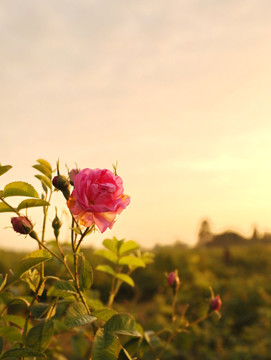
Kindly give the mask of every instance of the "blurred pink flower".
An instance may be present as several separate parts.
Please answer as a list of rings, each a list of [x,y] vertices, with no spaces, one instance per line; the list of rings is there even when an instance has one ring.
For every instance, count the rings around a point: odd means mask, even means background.
[[[106,169],[94,169],[94,170],[86,168],[78,172],[78,173],[74,178],[74,189],[67,203],[68,207],[75,218],[81,224],[86,227],[96,224],[99,229],[102,233],[109,227],[111,229],[115,221],[116,215],[121,213],[130,203],[130,197],[123,194],[123,182],[121,178],[115,175],[110,171]]]
[[[168,275],[167,280],[170,287],[174,288],[178,288],[180,284],[180,280],[178,275],[178,271],[177,270],[170,272]]]
[[[211,312],[212,311],[219,311],[221,307],[222,303],[221,299],[219,295],[217,295],[217,296],[212,299],[211,299],[209,307],[209,311]]]

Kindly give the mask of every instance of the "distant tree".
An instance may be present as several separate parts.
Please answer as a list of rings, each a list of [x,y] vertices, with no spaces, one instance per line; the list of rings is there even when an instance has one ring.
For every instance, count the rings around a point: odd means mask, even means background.
[[[198,235],[198,241],[197,246],[203,246],[212,241],[213,239],[213,235],[211,231],[209,222],[207,220],[203,220],[201,224],[200,229]]]

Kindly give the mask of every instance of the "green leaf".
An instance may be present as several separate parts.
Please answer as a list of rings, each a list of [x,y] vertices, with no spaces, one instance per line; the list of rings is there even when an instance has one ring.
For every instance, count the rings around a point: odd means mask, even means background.
[[[129,275],[120,273],[116,275],[117,278],[123,281],[129,285],[133,287],[135,286],[133,285],[135,285],[133,280]]]
[[[34,167],[32,168],[34,168],[39,171],[43,174],[50,180],[52,179],[52,172],[48,167],[43,164],[36,164],[32,166]]]
[[[43,159],[38,159],[37,162],[42,165],[43,165],[48,168],[48,171],[49,169],[52,173],[52,168],[49,162]]]
[[[44,250],[38,250],[31,253],[26,257],[19,262],[15,267],[14,272],[17,277],[19,277],[27,271],[33,268],[39,264],[40,264],[49,260],[53,257],[51,255],[48,251]]]
[[[12,182],[6,185],[3,191],[3,197],[18,196],[23,196],[34,197],[38,198],[39,196],[33,186],[25,182],[19,181],[15,181],[17,182]]]
[[[117,314],[110,318],[110,320],[105,324],[104,331],[107,332],[113,333],[113,334],[134,336],[137,337],[141,337],[141,334],[137,331],[136,327],[136,323],[133,317],[129,314]]]
[[[109,265],[98,265],[96,268],[96,270],[104,272],[109,274],[113,276],[115,276],[116,273],[115,272],[111,266]]]
[[[96,333],[94,340],[92,352],[92,360],[117,360],[120,348],[120,345],[118,337],[113,334],[109,333],[105,333],[103,329],[101,327]]]
[[[0,293],[5,286],[7,281],[8,276],[6,273],[5,278],[1,273],[0,276]]]
[[[119,262],[120,265],[128,265],[130,267],[145,267],[145,263],[139,258],[135,256],[131,255],[127,255],[129,256],[125,256],[120,259]]]
[[[115,237],[112,239],[106,239],[103,241],[103,245],[109,250],[117,255],[118,251],[117,240]]]
[[[107,259],[108,260],[115,264],[117,264],[118,260],[118,259],[117,255],[108,250],[104,249],[99,249],[95,251],[95,254]]]
[[[145,264],[148,264],[153,263],[154,259],[154,254],[150,252],[147,252],[143,253],[142,257],[141,257]]]
[[[121,246],[119,252],[120,256],[124,256],[122,255],[129,253],[138,249],[139,249],[139,245],[134,241],[132,240],[131,240],[124,242]]]
[[[14,360],[15,359],[19,359],[23,358],[32,357],[40,359],[45,359],[47,358],[45,354],[41,352],[34,350],[30,348],[19,348],[15,349],[12,349],[7,351],[2,355],[0,359],[10,359]]]
[[[158,346],[161,340],[160,339],[155,333],[154,331],[147,331],[145,332],[144,333],[144,338],[145,340],[151,348],[154,348]]]
[[[96,320],[97,318],[88,314],[86,309],[83,303],[79,302],[73,302],[68,308],[66,315],[65,321],[65,325],[69,327],[75,327],[90,324]]]
[[[36,178],[40,180],[42,184],[50,189],[52,189],[52,183],[48,177],[43,175],[35,175]]]
[[[48,320],[50,321],[45,321],[31,328],[28,333],[26,339],[26,343],[27,347],[43,352],[48,346],[52,337],[54,333],[54,324],[52,320]]]
[[[0,213],[5,212],[14,212],[11,207],[10,207],[4,203],[2,202],[0,202]],[[14,210],[16,210],[15,208]]]
[[[76,290],[73,286],[71,282],[62,280],[58,280],[60,281],[56,281],[53,286],[51,286],[48,292],[48,296],[63,297],[65,297],[77,294]]]
[[[17,327],[11,326],[0,326],[0,336],[1,336],[10,342],[20,341],[21,339],[21,335],[22,335],[20,331]]]
[[[21,280],[27,283],[30,289],[34,292],[35,292],[39,284],[40,280],[40,276],[39,272],[35,269],[31,270],[28,270],[30,271],[24,273],[21,277]]]
[[[0,177],[2,175],[12,168],[12,166],[10,165],[6,165],[4,166],[0,166]]]
[[[22,329],[24,328],[25,320],[26,319],[18,315],[5,315],[1,318],[5,321],[7,321],[15,325],[16,325]],[[31,326],[29,322],[28,326]]]
[[[88,261],[85,258],[83,254],[81,254],[81,256],[79,259],[79,267],[78,265],[79,279],[80,287],[83,289],[90,289],[91,285],[92,287],[93,279],[93,273],[92,268]]]
[[[117,314],[117,312],[110,308],[101,308],[103,309],[99,309],[93,312],[92,315],[98,318],[99,320],[107,322],[105,321],[107,321],[113,316]]]
[[[46,201],[41,199],[28,199],[24,200],[19,204],[17,209],[18,211],[22,209],[34,207],[44,206],[48,206],[51,204]]]

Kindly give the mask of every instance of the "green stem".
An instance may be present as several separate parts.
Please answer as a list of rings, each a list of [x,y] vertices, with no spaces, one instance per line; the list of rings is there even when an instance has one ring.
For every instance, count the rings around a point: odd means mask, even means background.
[[[45,239],[45,233],[47,218],[48,210],[48,206],[46,206],[42,209],[44,209],[43,223],[42,232],[41,242],[44,243]],[[40,273],[41,273],[40,282],[42,282],[44,277],[44,270],[45,268],[44,263],[42,263],[40,269],[41,270]],[[50,204],[52,194],[52,190],[50,190],[50,193],[48,201]],[[38,246],[41,248],[41,245]]]
[[[89,314],[91,313],[88,305],[82,291],[81,292],[79,279],[78,264],[78,251],[81,243],[87,232],[89,228],[85,228],[87,229],[81,235],[81,237],[76,247],[76,238],[74,238],[74,232],[73,228],[75,222],[78,227],[78,225],[74,218],[72,218],[71,240],[72,250],[73,250],[74,264],[74,280],[76,288],[78,294],[88,313]]]
[[[5,201],[3,197],[0,197],[0,200],[6,205],[14,212],[19,216],[21,216],[19,212],[18,213],[17,209],[14,208],[9,204]]]
[[[49,248],[37,238],[35,238],[36,240],[39,244],[40,245],[49,252],[53,256],[63,264],[69,273],[72,279],[75,280],[74,276],[67,264],[66,261],[62,260],[62,258],[61,258],[53,251]]]
[[[23,332],[22,336],[22,340],[25,345],[26,336],[28,327],[29,318],[31,313],[32,308],[34,304],[37,299],[38,293],[43,283],[44,282],[40,282],[34,294],[31,302],[28,308],[28,310],[26,316]]]

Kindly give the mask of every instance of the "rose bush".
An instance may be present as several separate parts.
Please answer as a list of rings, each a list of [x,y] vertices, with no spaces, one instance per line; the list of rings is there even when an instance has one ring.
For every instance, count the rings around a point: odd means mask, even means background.
[[[78,172],[78,174],[73,178],[74,188],[67,203],[68,206],[75,219],[82,225],[86,227],[90,227],[95,223],[102,233],[108,228],[111,229],[115,221],[116,215],[121,213],[130,203],[130,197],[123,194],[123,182],[121,178],[110,171],[106,169],[94,169],[94,170],[86,168]]]

